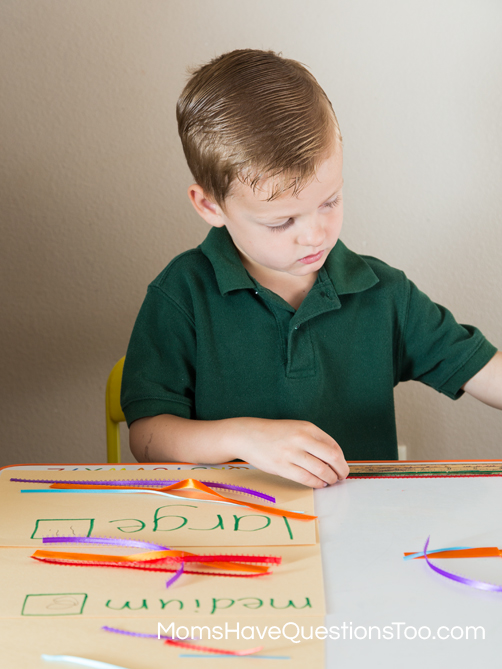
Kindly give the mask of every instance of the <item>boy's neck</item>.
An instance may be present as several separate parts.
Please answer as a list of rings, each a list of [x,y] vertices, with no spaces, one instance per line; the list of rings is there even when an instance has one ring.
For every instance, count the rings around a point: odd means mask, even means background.
[[[277,294],[296,310],[298,309],[305,298],[316,281],[318,272],[314,272],[305,276],[295,276],[285,273],[277,272],[273,274],[265,271],[261,271],[259,266],[250,265],[245,258],[241,258],[246,269],[249,273],[256,281],[269,290]]]
[[[296,284],[289,286],[286,285],[282,286],[277,286],[275,289],[268,286],[265,286],[280,296],[296,310],[298,309],[314,284],[317,277],[317,272],[302,278],[309,280],[301,285]]]

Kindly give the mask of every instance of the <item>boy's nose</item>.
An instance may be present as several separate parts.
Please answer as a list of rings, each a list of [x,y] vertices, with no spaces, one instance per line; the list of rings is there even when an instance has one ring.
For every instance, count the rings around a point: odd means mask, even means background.
[[[321,222],[316,218],[306,223],[301,232],[298,239],[299,243],[305,246],[310,246],[315,247],[319,246],[323,243],[325,236],[324,228]]]

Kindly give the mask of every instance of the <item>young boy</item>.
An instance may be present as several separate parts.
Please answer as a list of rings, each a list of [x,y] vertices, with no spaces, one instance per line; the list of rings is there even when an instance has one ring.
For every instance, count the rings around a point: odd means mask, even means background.
[[[313,487],[324,487],[348,476],[347,459],[395,459],[398,455],[392,387],[402,380],[417,379],[456,399],[466,391],[485,402],[502,409],[502,357],[475,327],[458,325],[449,311],[429,300],[403,273],[374,258],[353,254],[339,239],[343,219],[342,139],[331,103],[313,76],[300,64],[270,52],[241,50],[222,55],[193,73],[178,102],[179,134],[195,182],[187,191],[194,208],[212,228],[203,244],[176,257],[150,286],[133,331],[124,366],[121,403],[129,425],[131,450],[139,461],[180,461],[212,464],[240,458],[261,469]]]

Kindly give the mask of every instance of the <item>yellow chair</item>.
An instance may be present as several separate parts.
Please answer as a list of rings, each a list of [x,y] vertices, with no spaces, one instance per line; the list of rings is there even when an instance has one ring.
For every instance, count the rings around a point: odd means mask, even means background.
[[[125,417],[120,404],[120,394],[122,377],[125,355],[115,364],[108,378],[106,389],[106,422],[107,444],[107,463],[121,463],[120,433],[119,423],[125,421]]]

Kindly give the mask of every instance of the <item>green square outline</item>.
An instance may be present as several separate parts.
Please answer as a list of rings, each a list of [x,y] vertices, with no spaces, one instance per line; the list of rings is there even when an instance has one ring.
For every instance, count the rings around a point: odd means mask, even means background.
[[[35,528],[30,538],[31,539],[38,540],[34,535],[37,533],[40,520],[41,521],[76,521],[83,520],[90,521],[90,525],[89,530],[86,537],[90,537],[92,533],[94,527],[95,519],[93,518],[41,518],[36,520]]]
[[[42,617],[63,616],[67,616],[82,615],[88,596],[86,593],[39,593],[37,594],[29,594],[25,595],[25,597],[22,608],[21,615],[27,617],[33,616],[34,617]],[[49,596],[50,595],[62,596],[69,595],[83,595],[84,597],[81,607],[80,611],[77,613],[71,613],[37,614],[32,614],[24,613],[24,611],[28,597]]]

